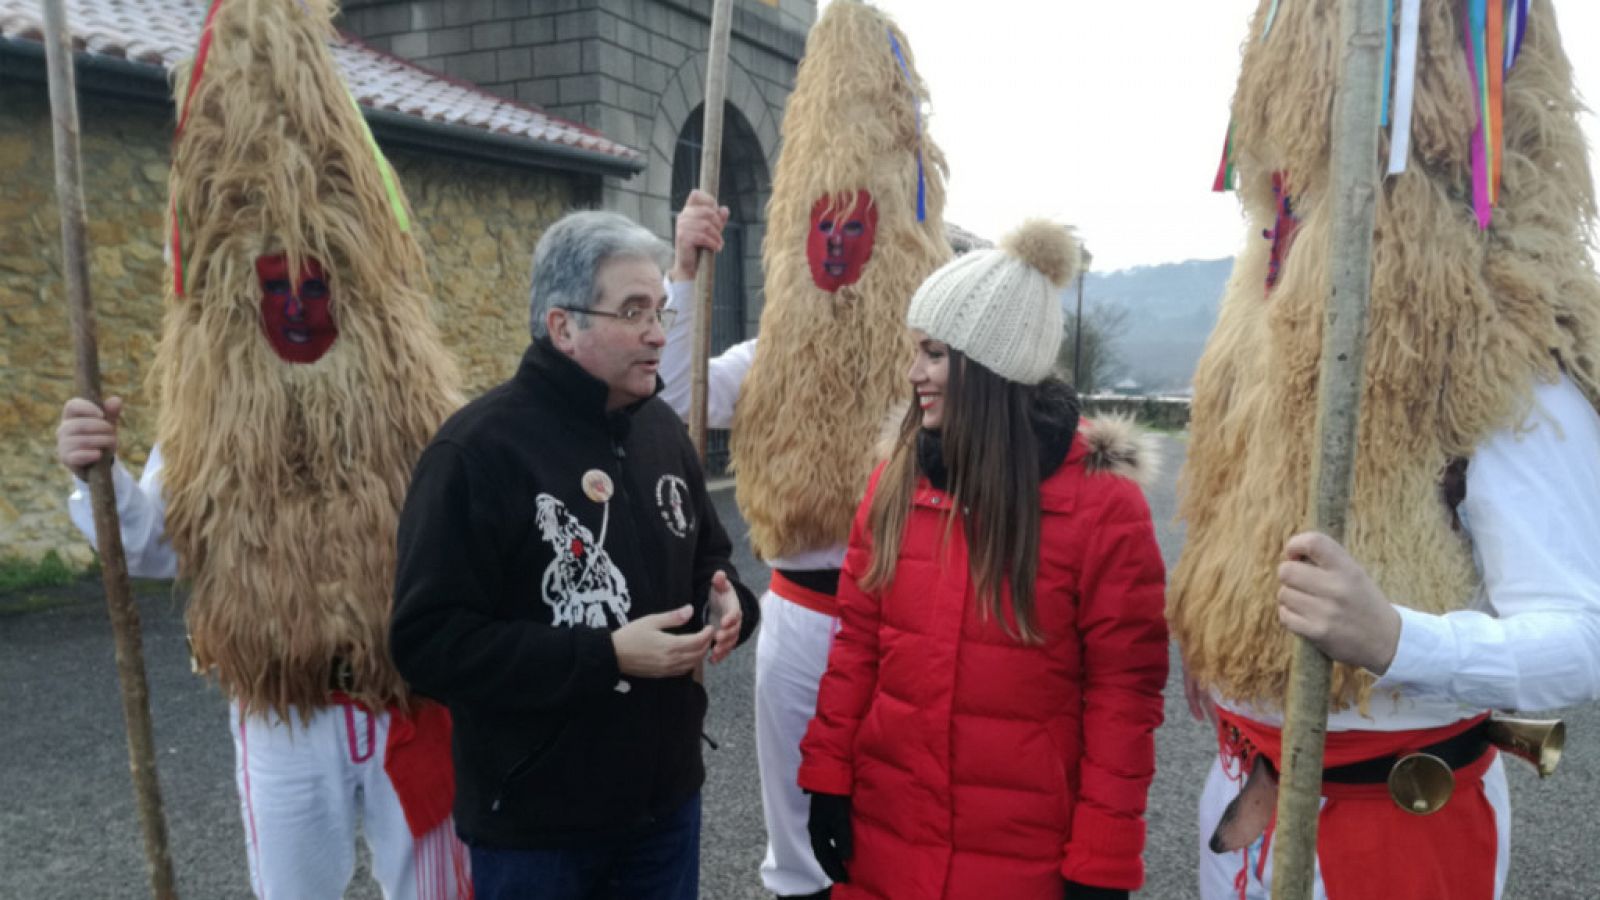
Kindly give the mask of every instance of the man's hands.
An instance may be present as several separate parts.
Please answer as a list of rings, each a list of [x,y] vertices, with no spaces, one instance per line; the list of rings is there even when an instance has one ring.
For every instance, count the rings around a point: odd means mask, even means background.
[[[1296,535],[1287,542],[1279,571],[1278,616],[1281,623],[1295,634],[1305,637],[1335,661],[1357,666],[1381,676],[1393,661],[1401,630],[1400,616],[1363,568],[1331,537],[1314,531]]]
[[[698,188],[691,192],[677,218],[674,242],[674,264],[668,278],[673,282],[693,281],[696,276],[698,265],[698,252],[702,249],[717,252],[723,248],[722,231],[729,217],[729,208],[717,207],[712,197]]]
[[[690,635],[671,634],[671,630],[689,622],[694,612],[691,604],[670,611],[646,616],[628,623],[611,634],[619,669],[624,675],[648,678],[673,677],[691,672],[709,652],[712,664],[718,663],[727,657],[738,644],[742,622],[742,610],[739,599],[725,572],[719,571],[714,574],[708,594],[705,627]]]
[[[693,607],[687,604],[677,609],[636,619],[611,634],[619,669],[625,675],[648,678],[662,678],[683,675],[693,670],[711,646],[715,629],[708,626],[691,635],[674,635],[669,630],[687,623],[693,614]]]
[[[714,628],[714,636],[711,648],[710,660],[714,665],[724,660],[738,644],[742,622],[742,610],[738,596],[732,587],[725,572],[719,570],[713,577],[708,597],[706,618],[709,627]]]
[[[58,461],[80,478],[85,477],[87,469],[101,459],[103,454],[114,455],[117,447],[118,424],[123,405],[121,397],[112,397],[105,400],[104,411],[88,400],[74,397],[65,404],[57,433],[57,449]]]

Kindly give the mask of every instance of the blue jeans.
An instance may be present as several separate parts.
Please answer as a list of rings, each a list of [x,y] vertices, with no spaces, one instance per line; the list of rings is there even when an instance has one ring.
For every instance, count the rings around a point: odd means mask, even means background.
[[[697,900],[698,890],[701,801],[699,793],[644,834],[582,846],[532,850],[510,850],[476,847],[469,849],[475,900],[693,900]]]

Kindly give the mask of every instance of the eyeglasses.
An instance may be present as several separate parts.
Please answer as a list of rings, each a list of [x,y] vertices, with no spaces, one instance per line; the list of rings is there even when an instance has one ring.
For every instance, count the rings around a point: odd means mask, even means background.
[[[555,308],[574,313],[601,316],[620,320],[630,327],[640,330],[645,330],[653,324],[659,323],[663,330],[670,330],[678,315],[678,309],[652,308],[640,306],[629,306],[618,312],[613,312],[562,305]]]

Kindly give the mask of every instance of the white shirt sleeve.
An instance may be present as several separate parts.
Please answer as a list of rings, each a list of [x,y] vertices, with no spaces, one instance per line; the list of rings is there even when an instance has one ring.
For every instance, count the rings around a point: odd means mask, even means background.
[[[164,526],[165,507],[160,474],[163,464],[159,446],[151,451],[140,480],[136,482],[119,459],[113,461],[112,472],[125,556],[130,577],[169,579],[177,576],[177,555],[167,539]],[[75,489],[68,497],[68,512],[73,522],[93,546],[98,547],[89,489],[86,482],[75,478]]]
[[[1534,410],[1519,429],[1498,432],[1477,448],[1468,465],[1466,497],[1457,511],[1471,540],[1484,591],[1473,609],[1432,616],[1397,605],[1403,625],[1394,660],[1377,686],[1442,697],[1481,709],[1544,710],[1584,703],[1600,696],[1600,419],[1573,382],[1568,378],[1536,389]]]
[[[664,385],[661,397],[686,421],[690,411],[692,391],[692,369],[695,317],[693,281],[668,282],[668,308],[678,310],[679,316],[668,333],[659,368]],[[708,362],[707,428],[730,428],[742,383],[754,360],[756,338],[737,344]]]

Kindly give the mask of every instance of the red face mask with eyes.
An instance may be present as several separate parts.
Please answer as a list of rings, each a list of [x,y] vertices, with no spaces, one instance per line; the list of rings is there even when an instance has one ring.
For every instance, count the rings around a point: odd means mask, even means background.
[[[297,275],[291,279],[286,256],[279,254],[257,258],[256,269],[261,289],[261,325],[265,336],[273,350],[287,363],[308,364],[320,359],[336,340],[339,332],[329,309],[330,293],[322,267],[316,259],[304,259]]]
[[[807,254],[814,283],[824,291],[834,292],[857,281],[872,255],[878,218],[877,210],[869,191],[859,189],[846,209],[838,209],[827,194],[818,199],[813,207],[807,245]]]

